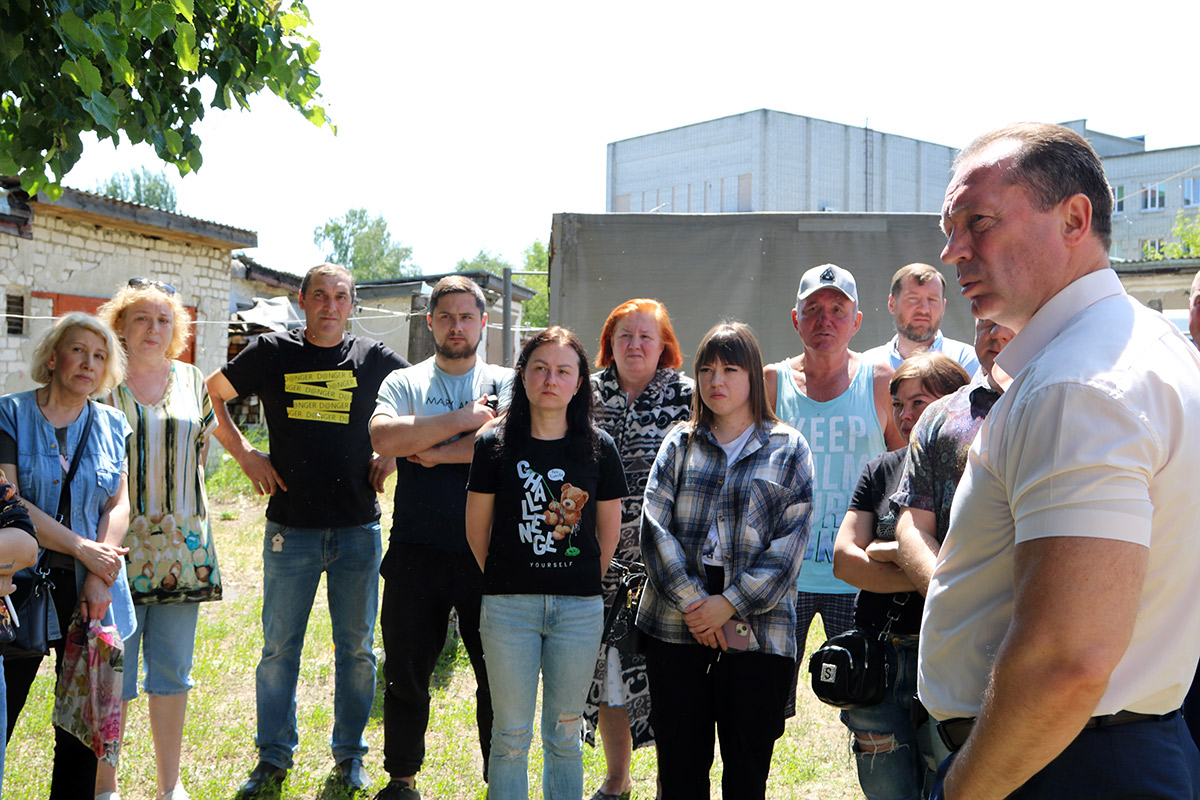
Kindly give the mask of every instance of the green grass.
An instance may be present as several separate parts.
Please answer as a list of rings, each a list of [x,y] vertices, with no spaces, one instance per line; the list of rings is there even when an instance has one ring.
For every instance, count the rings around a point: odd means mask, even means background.
[[[256,761],[254,675],[261,646],[261,549],[265,500],[229,487],[237,484],[221,470],[209,482],[213,524],[224,581],[225,600],[202,605],[193,675],[196,687],[190,694],[183,757],[184,783],[195,800],[229,799]],[[474,720],[474,678],[464,649],[452,638],[435,673],[427,760],[418,782],[425,799],[480,800],[486,796]],[[861,797],[843,726],[837,720],[836,711],[822,704],[802,685],[798,716],[790,721],[774,752],[769,797],[835,800]],[[299,748],[285,787],[284,798],[320,798],[333,763],[329,751],[333,694],[333,649],[323,580],[309,621],[298,693]],[[50,723],[53,697],[52,659],[46,659],[7,750],[3,797],[21,800],[47,797],[53,740]],[[120,789],[124,800],[155,800],[155,767],[145,700],[131,702],[120,772]],[[365,736],[371,748],[365,763],[378,789],[387,778],[382,768],[382,669],[375,704]],[[653,748],[644,748],[633,754],[634,798],[654,798],[656,770]],[[584,746],[585,798],[600,785],[605,765],[601,749]],[[531,796],[540,797],[540,734],[536,729],[530,757]],[[384,530],[390,530],[391,478],[387,497],[381,497]],[[720,755],[713,768],[713,797],[720,797]],[[816,625],[807,650],[819,644]],[[376,634],[376,651],[382,656],[381,638]]]
[[[255,493],[252,485],[232,456],[222,451],[219,457],[219,464],[216,469],[210,469],[206,477],[206,487],[210,501],[232,502],[241,497],[252,497]],[[269,452],[267,434],[265,428],[249,428],[242,431],[252,446],[264,452]],[[225,513],[218,510],[218,514]]]

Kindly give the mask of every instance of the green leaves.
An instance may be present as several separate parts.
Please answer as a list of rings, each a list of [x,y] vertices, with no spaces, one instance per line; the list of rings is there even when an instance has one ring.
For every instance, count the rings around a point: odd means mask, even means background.
[[[0,173],[21,175],[23,186],[50,193],[80,156],[80,132],[92,130],[105,139],[152,142],[159,157],[184,173],[201,167],[200,142],[191,129],[209,105],[222,108],[235,103],[247,109],[253,96],[266,88],[283,98],[315,125],[333,127],[319,103],[320,79],[312,68],[320,53],[319,45],[303,30],[311,23],[304,3],[284,0],[241,0],[232,4],[198,4],[185,0],[0,0]],[[216,85],[207,99],[200,90],[205,76]]]
[[[81,89],[83,93],[89,95],[100,90],[101,86],[101,78],[99,70],[87,59],[82,57],[76,61],[66,61],[62,67],[62,72],[73,80]]]
[[[194,12],[193,0],[172,0],[171,4],[175,12],[184,18],[189,24],[193,22]]]
[[[199,56],[195,50],[196,38],[196,31],[190,23],[180,22],[175,27],[176,36],[174,44],[174,49],[178,59],[179,66],[189,72],[197,72],[199,65]]]
[[[98,91],[92,91],[89,98],[80,102],[84,109],[89,113],[96,123],[114,133],[119,132],[118,119],[118,109],[116,103],[109,97]]]
[[[314,230],[314,243],[320,246],[326,243],[331,248],[324,257],[328,261],[342,265],[350,270],[356,281],[377,280],[420,274],[420,269],[411,263],[411,249],[393,240],[383,216],[369,217],[365,208],[349,209],[343,218],[331,218],[328,222]]]

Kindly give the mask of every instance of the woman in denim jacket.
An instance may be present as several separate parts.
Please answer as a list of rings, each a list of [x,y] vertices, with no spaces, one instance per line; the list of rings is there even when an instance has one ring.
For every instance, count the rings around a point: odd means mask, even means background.
[[[110,391],[124,376],[124,352],[114,333],[95,317],[74,311],[61,319],[36,343],[30,373],[41,388],[0,397],[0,468],[13,480],[36,529],[39,546],[53,552],[50,559],[53,606],[49,634],[56,653],[56,671],[61,672],[65,630],[76,607],[84,617],[115,625],[123,638],[132,634],[135,624],[121,544],[128,526],[129,509],[125,471],[126,439],[131,431],[123,413],[89,400]],[[56,727],[51,798],[92,797],[97,759],[90,748],[65,731]],[[40,658],[4,659],[7,694],[8,731],[11,735],[40,663]],[[82,447],[79,466],[70,486],[70,504],[61,522],[57,520],[61,488],[72,459]],[[90,417],[92,426],[86,441],[81,441]]]
[[[646,655],[663,799],[708,797],[715,728],[721,743],[723,797],[764,798],[774,742],[783,733],[784,709],[794,673],[796,579],[809,538],[812,494],[812,461],[806,441],[797,431],[778,421],[767,406],[759,347],[748,325],[722,322],[707,333],[695,356],[696,382],[692,418],[669,433],[658,454],[647,485],[643,508],[641,546],[649,577],[635,624],[650,635]]]

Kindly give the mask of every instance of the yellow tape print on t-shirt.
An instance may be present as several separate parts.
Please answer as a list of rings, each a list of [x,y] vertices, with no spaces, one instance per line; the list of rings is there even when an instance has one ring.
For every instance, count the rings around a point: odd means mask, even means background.
[[[348,424],[352,393],[348,390],[358,386],[352,370],[328,370],[285,374],[285,389],[286,393],[306,395],[321,399],[295,399],[287,409],[288,418]]]

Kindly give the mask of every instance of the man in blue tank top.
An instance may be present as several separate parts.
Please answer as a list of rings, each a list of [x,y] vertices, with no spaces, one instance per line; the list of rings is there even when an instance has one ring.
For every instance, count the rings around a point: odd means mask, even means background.
[[[769,401],[779,419],[799,430],[808,442],[814,462],[812,531],[798,582],[796,641],[798,650],[802,654],[813,615],[820,612],[827,637],[852,628],[855,589],[832,575],[833,544],[856,483],[868,461],[886,451],[907,444],[893,423],[888,383],[894,371],[887,362],[875,363],[848,348],[861,323],[856,284],[850,272],[831,263],[809,269],[801,279],[792,321],[804,345],[804,353],[764,368],[764,376]],[[789,716],[795,710],[789,703]]]

